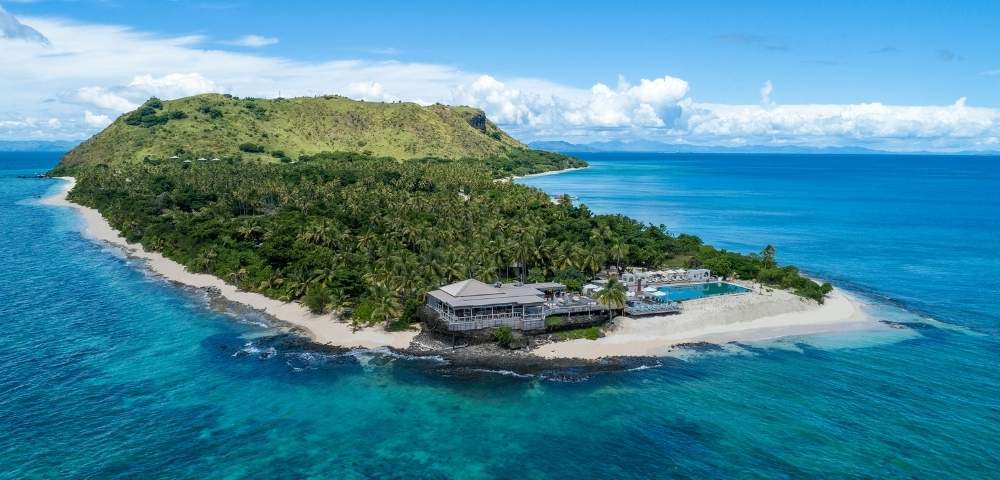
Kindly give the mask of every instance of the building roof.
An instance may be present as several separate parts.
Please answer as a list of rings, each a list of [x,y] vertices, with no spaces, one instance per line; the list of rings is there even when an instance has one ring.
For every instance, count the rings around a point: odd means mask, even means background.
[[[537,289],[527,285],[508,284],[496,285],[490,285],[474,279],[469,279],[442,287],[427,294],[432,297],[453,307],[465,307],[516,304],[527,305],[544,303],[543,293]]]
[[[539,282],[535,283],[530,283],[523,285],[526,287],[534,288],[543,292],[548,291],[552,291],[565,290],[566,286],[560,283],[556,282]]]

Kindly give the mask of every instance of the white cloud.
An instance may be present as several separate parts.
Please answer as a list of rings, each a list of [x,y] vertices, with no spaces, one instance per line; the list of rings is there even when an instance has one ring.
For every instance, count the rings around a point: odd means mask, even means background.
[[[111,119],[106,115],[95,114],[88,110],[84,111],[84,122],[89,126],[97,128],[103,128],[111,123]]]
[[[771,96],[773,92],[773,85],[771,81],[767,80],[763,85],[760,90],[760,101],[761,105],[766,106],[772,105]]]
[[[49,128],[56,129],[60,128],[62,126],[62,122],[57,118],[53,117],[54,118],[50,118],[47,122],[47,125]]]
[[[353,98],[371,101],[392,101],[396,98],[387,94],[383,85],[377,82],[369,81],[359,81],[348,84],[345,90],[345,94]]]
[[[630,96],[640,102],[648,105],[655,106],[676,102],[686,95],[689,87],[686,81],[676,78],[668,76],[651,80],[641,79],[639,85],[628,87],[627,91]]]
[[[172,73],[159,77],[148,74],[135,76],[128,88],[154,96],[169,98],[175,98],[204,93],[221,92],[222,90],[217,84],[198,73]]]
[[[124,97],[121,94],[113,92],[103,87],[92,86],[79,88],[76,92],[74,99],[79,102],[92,105],[98,108],[121,112],[132,110],[137,107],[139,103]]]
[[[1000,134],[1000,113],[997,109],[967,106],[965,98],[960,98],[954,104],[945,106],[894,106],[877,103],[842,105],[774,105],[767,107],[756,105],[693,104],[685,112],[683,133],[689,141],[724,141],[748,144],[770,143],[808,145],[860,145],[901,150],[937,149],[948,150],[968,148],[974,149]]]
[[[24,20],[50,39],[49,45],[0,38],[0,65],[18,65],[0,75],[0,90],[19,94],[0,96],[0,138],[81,138],[91,135],[121,113],[133,109],[151,95],[166,99],[206,92],[228,92],[239,96],[284,97],[338,93],[368,100],[395,100],[465,104],[485,109],[490,118],[524,140],[560,138],[575,141],[642,138],[670,142],[715,145],[771,144],[825,145],[859,145],[877,148],[921,150],[996,149],[1000,131],[1000,114],[997,109],[970,106],[963,100],[944,106],[899,106],[874,103],[839,105],[780,105],[773,102],[773,86],[767,81],[760,90],[760,105],[715,104],[691,98],[689,82],[669,75],[629,82],[620,77],[614,86],[598,82],[588,89],[568,86],[537,78],[497,78],[485,73],[464,71],[447,65],[366,60],[299,61],[254,53],[206,49],[199,36],[163,37],[121,26],[78,23],[61,19],[31,18]],[[38,119],[59,119],[58,127]]]
[[[233,40],[222,42],[227,45],[256,48],[277,44],[280,41],[276,38],[257,35],[246,35]]]

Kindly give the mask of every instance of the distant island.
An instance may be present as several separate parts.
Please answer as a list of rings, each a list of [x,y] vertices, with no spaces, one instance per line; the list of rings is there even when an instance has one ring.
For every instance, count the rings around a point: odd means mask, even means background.
[[[63,152],[72,149],[80,143],[79,141],[69,140],[0,140],[0,152]]]
[[[647,225],[622,215],[598,215],[566,198],[551,199],[543,192],[500,179],[587,166],[577,158],[528,148],[499,129],[479,110],[467,107],[365,102],[334,96],[269,100],[209,94],[168,101],[152,98],[67,154],[48,175],[76,178],[68,200],[94,209],[129,242],[183,266],[190,274],[210,274],[221,281],[198,280],[197,286],[219,285],[259,296],[260,307],[280,318],[281,302],[301,308],[298,325],[315,333],[331,324],[409,333],[427,312],[427,293],[449,283],[475,279],[486,285],[559,284],[571,293],[584,291],[593,280],[626,294],[618,279],[630,273],[661,271],[659,279],[681,269],[701,269],[718,279],[740,279],[749,290],[784,289],[815,304],[822,303],[833,287],[804,278],[794,266],[779,266],[771,246],[752,256],[716,249],[692,235],[669,233],[665,226]],[[626,304],[606,296],[601,302],[609,314],[621,313]],[[598,335],[591,330],[565,334],[566,339]],[[490,330],[486,336],[509,345],[502,332]],[[320,342],[336,344],[343,328]],[[560,330],[558,322],[543,327]]]

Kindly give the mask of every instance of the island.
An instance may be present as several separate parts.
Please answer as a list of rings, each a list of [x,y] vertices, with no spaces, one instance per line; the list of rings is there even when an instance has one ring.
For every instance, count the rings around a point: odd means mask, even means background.
[[[66,178],[65,189],[49,202],[80,209],[88,233],[94,238],[121,246],[166,278],[260,310],[317,343],[340,348],[392,348],[413,353],[521,357],[531,361],[661,355],[677,345],[695,342],[721,342],[803,333],[864,320],[856,301],[829,285],[804,277],[795,266],[778,264],[773,246],[749,255],[715,248],[692,236],[618,215],[597,215],[568,196],[557,197],[507,180],[521,176],[587,167],[584,161],[562,154],[532,150],[494,125],[482,111],[467,107],[357,101],[338,96],[262,99],[206,94],[169,101],[153,98],[66,154],[49,176]]]

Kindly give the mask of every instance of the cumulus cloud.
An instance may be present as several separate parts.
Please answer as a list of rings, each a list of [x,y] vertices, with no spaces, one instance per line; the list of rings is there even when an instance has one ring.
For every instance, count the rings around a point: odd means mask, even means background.
[[[132,110],[138,106],[138,102],[125,98],[122,94],[114,92],[104,87],[92,86],[77,89],[74,99],[79,102],[91,105],[98,108],[121,112]]]
[[[498,80],[488,75],[482,75],[470,84],[458,86],[453,97],[454,103],[463,103],[480,107],[487,111],[496,122],[506,125],[543,127],[564,124],[597,128],[616,127],[663,126],[671,108],[687,94],[688,84],[683,80],[667,76],[650,80],[642,78],[638,85],[631,85],[621,77],[616,87],[612,88],[603,83],[597,83],[586,92],[572,92],[540,82],[534,91],[526,91]]]
[[[276,38],[257,35],[246,35],[235,39],[223,42],[221,42],[227,45],[254,48],[258,48],[275,44],[276,44],[280,41]]]
[[[983,145],[1000,135],[1000,113],[996,109],[968,106],[964,97],[952,104],[944,106],[894,106],[877,103],[842,105],[776,105],[769,108],[753,105],[693,104],[685,114],[684,130],[688,139],[706,141],[724,139],[731,142],[749,144],[773,143],[807,145],[844,145],[857,144],[902,150],[972,148]]]
[[[49,45],[0,38],[0,65],[18,65],[0,75],[0,90],[19,94],[0,96],[0,139],[32,138],[77,139],[89,136],[152,95],[165,99],[207,92],[223,92],[256,97],[296,96],[338,93],[367,100],[461,103],[484,109],[490,118],[523,140],[560,138],[572,141],[640,139],[707,145],[789,144],[822,146],[853,145],[900,150],[996,149],[1000,135],[1000,114],[997,109],[970,106],[964,99],[942,106],[901,106],[872,103],[840,105],[781,105],[774,102],[771,82],[760,87],[760,104],[738,105],[712,103],[691,97],[688,81],[668,75],[613,82],[596,82],[589,88],[577,88],[537,78],[498,78],[483,72],[471,72],[444,65],[378,60],[299,61],[244,51],[213,50],[202,47],[204,39],[196,36],[164,37],[120,26],[87,24],[52,18],[29,18],[25,21],[47,34]],[[755,36],[731,36],[721,41],[762,45],[774,40]]]
[[[661,105],[678,101],[686,95],[689,87],[686,81],[676,78],[668,76],[651,80],[641,79],[639,85],[627,87],[627,91],[628,95],[640,102],[651,105]]]
[[[84,111],[84,122],[89,126],[97,128],[103,128],[110,124],[111,120],[109,116],[99,114],[95,114],[88,110]]]
[[[348,84],[345,90],[345,94],[350,97],[370,101],[392,101],[396,98],[387,93],[384,86],[378,82],[370,81],[360,81],[358,82],[352,82]]]
[[[148,74],[135,76],[127,86],[131,89],[154,96],[173,98],[187,96],[204,93],[221,92],[222,90],[217,84],[198,73],[172,73],[158,77]]]

